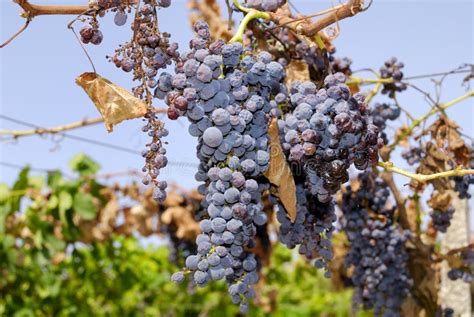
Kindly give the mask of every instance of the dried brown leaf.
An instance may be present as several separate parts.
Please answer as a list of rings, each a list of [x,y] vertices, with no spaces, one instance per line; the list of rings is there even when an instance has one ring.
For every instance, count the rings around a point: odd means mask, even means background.
[[[184,201],[184,197],[181,195],[175,192],[169,192],[164,202],[164,206],[167,207],[171,207],[180,206]]]
[[[293,82],[297,80],[302,81],[306,81],[310,79],[309,69],[308,68],[308,64],[303,62],[302,60],[298,60],[292,59],[290,63],[288,65],[286,69],[287,71],[286,83],[289,85]]]
[[[294,222],[296,218],[296,189],[294,179],[291,170],[281,147],[276,119],[273,119],[268,130],[270,141],[270,163],[268,169],[264,175],[268,178],[271,183],[278,188],[277,194],[285,209],[291,221]]]
[[[397,140],[402,137],[406,132],[407,134],[408,126],[406,125],[404,125],[402,126],[396,130],[395,135],[395,139]],[[406,148],[410,147],[409,146],[408,138],[404,137],[404,138],[400,140],[398,144],[403,147]]]
[[[413,199],[409,199],[407,204],[406,207],[406,218],[408,222],[409,227],[412,232],[416,232],[417,224],[416,225],[416,220],[418,216],[417,204],[415,200]]]
[[[169,225],[174,224],[176,227],[176,236],[181,239],[185,239],[192,240],[199,234],[200,230],[199,225],[194,218],[191,210],[187,208],[175,206],[177,207],[168,207],[161,216],[161,223]]]
[[[112,133],[113,126],[125,120],[141,117],[147,112],[147,105],[127,91],[126,89],[114,84],[108,80],[95,73],[89,73],[85,72],[76,79],[76,83],[84,89],[95,105],[104,120],[107,131]]]
[[[449,192],[445,192],[441,193],[437,191],[434,191],[431,196],[427,203],[431,208],[443,211],[446,211],[450,205],[451,201],[451,196]]]

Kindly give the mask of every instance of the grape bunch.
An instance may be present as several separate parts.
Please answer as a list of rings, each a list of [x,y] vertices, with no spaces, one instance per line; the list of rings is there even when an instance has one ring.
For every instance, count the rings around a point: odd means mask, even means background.
[[[375,316],[399,316],[401,304],[411,288],[412,284],[407,267],[408,254],[405,247],[405,243],[410,236],[410,231],[402,231],[393,219],[395,208],[387,206],[389,195],[388,185],[383,181],[369,172],[359,173],[357,190],[353,189],[351,184],[347,186],[342,198],[341,207],[343,214],[341,221],[342,228],[345,232],[351,245],[345,260],[347,265],[355,267],[352,279],[355,288],[355,293],[353,299],[355,305],[361,304],[366,309],[374,309]]]
[[[467,283],[471,283],[474,282],[474,249],[468,249],[461,252],[460,257],[462,261],[462,265],[459,267],[451,269],[448,273],[448,277],[452,280],[456,280],[460,279]]]
[[[423,159],[426,157],[426,153],[421,147],[411,146],[407,149],[408,150],[403,151],[401,155],[407,162],[409,165],[413,166],[413,165],[418,163]]]
[[[400,92],[407,89],[407,85],[401,81],[403,78],[403,72],[400,70],[404,67],[404,63],[398,61],[396,57],[393,57],[386,61],[385,61],[384,65],[380,69],[380,75],[382,79],[391,79],[392,82],[383,84],[382,94],[388,94],[392,98],[394,97],[396,92]]]
[[[451,178],[454,182],[455,186],[453,190],[457,192],[460,199],[467,199],[471,198],[471,194],[469,193],[469,189],[470,185],[474,184],[474,175],[468,175],[464,176],[456,176]],[[469,168],[474,169],[474,145],[473,143],[469,149],[470,153],[469,160]]]
[[[349,180],[348,169],[353,163],[357,169],[364,170],[369,166],[378,163],[378,150],[383,144],[383,140],[379,136],[379,128],[370,122],[368,109],[361,95],[351,96],[349,89],[345,84],[346,76],[340,72],[333,75],[328,75],[324,81],[324,87],[318,90],[315,84],[309,81],[303,82],[296,81],[291,85],[288,107],[289,111],[278,122],[281,137],[282,147],[291,165],[296,166],[306,177],[311,194],[317,196],[321,202],[328,202],[333,194],[339,191],[341,184]]]
[[[186,258],[186,270],[173,275],[172,280],[182,282],[185,273],[191,274],[191,279],[199,286],[204,286],[211,280],[225,279],[229,284],[229,292],[234,303],[239,304],[242,313],[248,309],[247,299],[256,296],[251,285],[257,282],[257,258],[250,251],[255,245],[256,227],[266,224],[267,216],[263,209],[262,194],[269,189],[270,183],[260,176],[268,169],[270,156],[269,151],[268,124],[272,111],[277,105],[270,97],[286,91],[282,81],[285,75],[283,66],[273,60],[269,53],[261,52],[256,56],[244,55],[241,43],[225,44],[221,41],[211,42],[207,22],[197,22],[194,27],[197,37],[189,42],[191,51],[182,55],[176,66],[176,74],[161,73],[154,95],[168,104],[168,117],[172,120],[184,115],[190,121],[189,133],[198,138],[197,154],[200,164],[195,179],[204,183],[198,188],[205,197],[203,203],[208,217],[200,222],[202,233],[196,240],[197,253]]]
[[[103,34],[99,29],[99,25],[98,21],[90,21],[92,22],[88,25],[84,26],[80,31],[81,40],[84,44],[88,44],[90,43],[95,45],[99,45],[102,42],[103,38]]]
[[[98,45],[102,42],[103,38],[103,34],[99,28],[99,23],[97,20],[97,16],[102,17],[107,13],[107,11],[115,12],[114,22],[117,26],[121,26],[125,24],[127,20],[127,12],[130,12],[130,3],[126,1],[120,0],[98,0],[93,3],[93,7],[96,9],[95,14],[88,18],[88,24],[83,27],[80,31],[81,41],[85,44],[90,44]]]
[[[388,139],[386,134],[384,130],[385,130],[387,125],[387,121],[394,121],[399,117],[401,113],[401,109],[395,105],[391,105],[386,103],[377,103],[370,109],[370,116],[372,119],[372,123],[378,127],[381,133],[381,137],[385,143],[383,144],[388,144]]]
[[[451,206],[448,206],[446,210],[434,209],[431,211],[430,215],[434,229],[435,229],[440,232],[445,233],[449,227],[455,211],[454,207],[450,205]]]
[[[261,11],[269,11],[273,12],[275,11],[286,3],[286,0],[246,0],[243,4],[244,6]]]
[[[442,315],[442,317],[454,317],[454,310],[452,308],[446,307],[448,308],[444,308],[441,313]]]
[[[314,265],[318,268],[326,268],[325,276],[330,278],[330,271],[327,270],[327,264],[333,257],[331,238],[335,228],[332,224],[337,220],[333,201],[323,203],[308,193],[304,183],[297,183],[296,187],[297,209],[296,219],[293,224],[280,204],[276,214],[280,225],[279,233],[280,241],[289,248],[292,249],[299,245],[298,251],[309,260],[316,259]]]
[[[351,67],[352,63],[351,59],[347,57],[342,57],[344,58],[335,57],[332,53],[329,57],[330,63],[330,65],[334,73],[340,72],[346,75],[346,76],[350,76],[352,73]]]
[[[157,11],[159,4],[151,0],[143,0],[142,6],[138,8],[131,27],[134,32],[132,40],[120,46],[115,52],[114,56],[108,58],[117,67],[126,72],[133,72],[133,79],[140,83],[132,89],[135,96],[145,101],[148,107],[148,111],[144,117],[145,124],[141,130],[151,138],[142,154],[145,159],[145,164],[142,170],[146,175],[141,182],[146,185],[153,184],[153,198],[162,202],[166,197],[167,182],[157,180],[161,169],[167,165],[166,151],[161,140],[169,134],[168,130],[164,128],[164,124],[158,117],[152,105],[153,97],[153,90],[158,84],[157,78],[159,70],[163,69],[172,64],[172,60],[179,58],[178,43],[170,43],[168,33],[159,31],[157,20]]]

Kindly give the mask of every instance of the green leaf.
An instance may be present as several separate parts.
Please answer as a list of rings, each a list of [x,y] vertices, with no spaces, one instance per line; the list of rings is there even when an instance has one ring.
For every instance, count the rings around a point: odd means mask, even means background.
[[[5,183],[0,183],[0,203],[4,202],[8,199],[10,192],[8,185]]]
[[[70,209],[73,205],[73,201],[72,197],[70,193],[65,191],[61,191],[59,194],[59,217],[62,222],[66,225],[68,225],[68,223],[66,215],[66,210]]]
[[[12,189],[14,191],[20,191],[26,189],[28,186],[28,179],[29,167],[26,167],[21,170],[15,183]],[[19,211],[20,206],[20,202],[22,197],[21,195],[15,195],[12,200],[12,207],[13,211]]]
[[[63,212],[67,210],[72,207],[73,203],[72,196],[69,192],[63,191],[62,190],[59,194],[59,208],[60,212]]]
[[[30,176],[28,180],[28,184],[30,188],[31,187],[35,189],[40,190],[43,188],[45,181],[45,180],[44,176],[37,175],[39,176]]]
[[[49,210],[53,210],[58,207],[59,203],[59,201],[58,196],[54,195],[51,195],[48,201],[47,205],[47,209]]]
[[[55,189],[59,187],[61,185],[62,181],[62,176],[61,172],[57,171],[50,171],[49,173],[48,171],[47,182],[48,186],[53,189]]]
[[[100,169],[100,165],[95,161],[90,158],[90,157],[83,153],[80,153],[73,157],[73,158],[69,163],[69,165],[72,171],[78,172],[81,176],[85,176],[94,174]]]
[[[91,220],[95,218],[96,216],[96,212],[95,207],[93,201],[93,197],[92,195],[88,193],[79,192],[75,194],[74,199],[74,211],[80,215],[83,219],[87,220]]]

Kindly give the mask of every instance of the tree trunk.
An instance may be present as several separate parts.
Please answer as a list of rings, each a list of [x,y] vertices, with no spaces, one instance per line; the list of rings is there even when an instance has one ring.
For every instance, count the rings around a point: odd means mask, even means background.
[[[444,308],[451,307],[455,312],[454,316],[471,317],[471,303],[470,284],[466,283],[461,280],[453,281],[446,276],[449,270],[448,262],[444,261],[441,266],[441,285],[439,295],[440,304]],[[441,246],[442,253],[447,253],[449,250],[466,246],[469,242],[469,207],[467,199],[462,200],[458,198],[457,193],[452,192],[452,204],[455,210],[451,224],[443,238]]]

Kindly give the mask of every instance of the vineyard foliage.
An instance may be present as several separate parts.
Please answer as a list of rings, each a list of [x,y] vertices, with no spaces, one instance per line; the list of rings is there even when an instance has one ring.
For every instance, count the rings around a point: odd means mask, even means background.
[[[136,316],[201,316],[203,312],[210,316],[238,316],[238,307],[232,305],[226,293],[224,283],[216,283],[209,288],[189,290],[187,285],[177,285],[170,281],[170,276],[179,268],[169,261],[169,252],[167,246],[146,245],[141,234],[131,235],[116,230],[108,239],[85,242],[89,227],[82,225],[87,221],[95,221],[98,217],[97,210],[102,210],[107,204],[103,192],[114,189],[92,178],[99,170],[99,165],[87,156],[80,154],[70,161],[70,167],[77,177],[69,179],[57,172],[51,172],[47,177],[32,175],[27,168],[21,171],[15,184],[10,187],[3,183],[0,187],[1,224],[0,229],[0,268],[2,275],[0,286],[0,314],[10,316],[115,316],[119,315]],[[290,251],[279,246],[272,254],[269,266],[264,269],[262,277],[266,282],[259,287],[258,305],[252,307],[250,316],[348,316],[350,309],[351,290],[335,290],[329,281]],[[122,216],[112,221],[124,221]]]

